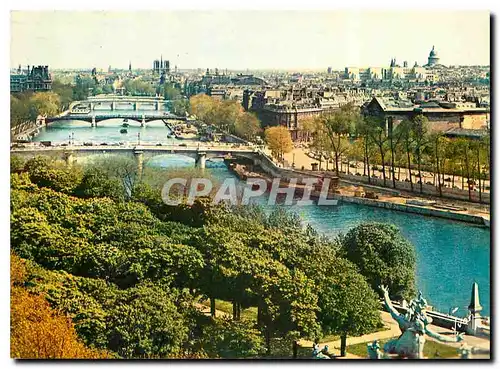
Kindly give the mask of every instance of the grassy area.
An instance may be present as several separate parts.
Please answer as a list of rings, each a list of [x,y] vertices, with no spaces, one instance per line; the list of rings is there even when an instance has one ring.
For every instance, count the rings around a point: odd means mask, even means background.
[[[427,339],[424,348],[424,356],[429,359],[452,358],[457,358],[458,356],[457,348],[433,341]],[[370,342],[363,343],[347,346],[347,352],[361,357],[367,357],[367,346]],[[383,351],[383,347],[386,342],[391,339],[385,339],[378,341]]]

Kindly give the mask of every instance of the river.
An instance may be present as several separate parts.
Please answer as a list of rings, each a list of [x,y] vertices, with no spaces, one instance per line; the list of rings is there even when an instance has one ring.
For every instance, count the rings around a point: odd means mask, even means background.
[[[355,225],[365,221],[377,221],[395,224],[408,239],[415,245],[417,253],[417,284],[430,304],[437,310],[447,312],[452,308],[458,307],[457,315],[465,316],[470,299],[472,283],[476,281],[479,285],[480,302],[483,307],[482,315],[490,315],[490,229],[454,221],[353,204],[341,203],[337,206],[314,206],[290,207],[299,214],[305,223],[309,223],[320,232],[333,237],[342,232],[346,232]],[[128,134],[120,134],[122,120],[110,120],[98,123],[97,127],[92,128],[89,123],[70,121],[53,123],[48,127],[44,127],[34,141],[68,142],[71,138],[76,142],[122,142],[135,143],[139,140],[144,143],[164,143],[176,141],[166,136],[170,133],[162,121],[154,121],[141,128],[139,122],[129,121]],[[164,155],[149,161],[148,165],[167,168],[171,167],[194,166],[194,159],[176,155]],[[221,161],[207,161],[207,168],[216,177],[221,179],[234,176]]]

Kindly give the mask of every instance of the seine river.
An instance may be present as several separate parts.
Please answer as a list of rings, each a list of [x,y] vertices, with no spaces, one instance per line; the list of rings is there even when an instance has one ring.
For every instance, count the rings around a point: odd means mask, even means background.
[[[480,302],[483,307],[483,315],[490,315],[490,229],[464,223],[353,204],[339,203],[339,206],[312,206],[292,207],[291,209],[299,214],[305,223],[309,223],[319,231],[331,237],[346,231],[363,221],[375,221],[395,224],[408,239],[415,245],[417,252],[417,278],[418,286],[430,304],[440,311],[448,312],[450,308],[458,307],[457,315],[465,316],[470,299],[472,282],[477,282],[479,286]],[[89,123],[77,122],[54,123],[47,128],[43,128],[34,141],[68,142],[71,136],[75,142],[120,142],[137,143],[139,139],[143,143],[160,143],[174,142],[173,138],[168,138],[169,131],[161,121],[154,121],[141,128],[139,123],[130,120],[127,134],[120,134],[122,120],[110,120],[103,122],[99,122],[97,127],[91,128]],[[149,161],[147,165],[165,167],[194,166],[194,160],[186,157],[174,155],[164,155]],[[221,179],[233,176],[221,161],[207,161],[207,169],[212,171],[213,175]]]

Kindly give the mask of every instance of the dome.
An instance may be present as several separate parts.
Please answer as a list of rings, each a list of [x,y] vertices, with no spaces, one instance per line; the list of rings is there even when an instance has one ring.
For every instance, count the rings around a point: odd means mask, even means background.
[[[429,55],[429,57],[437,57],[437,52],[435,50],[434,45]]]

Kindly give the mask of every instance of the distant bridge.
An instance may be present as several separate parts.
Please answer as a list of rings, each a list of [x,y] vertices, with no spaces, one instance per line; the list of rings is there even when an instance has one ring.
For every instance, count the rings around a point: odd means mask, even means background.
[[[78,145],[62,146],[35,146],[11,149],[11,154],[26,157],[33,157],[39,155],[43,155],[65,160],[70,165],[82,158],[94,155],[101,155],[116,154],[136,158],[139,169],[142,171],[143,164],[155,156],[176,154],[194,158],[196,167],[205,168],[205,163],[207,159],[215,158],[242,157],[250,159],[255,159],[261,155],[260,151],[254,147],[248,146],[242,146],[236,147],[228,145],[221,145],[209,146],[199,144],[190,146],[172,145],[161,145],[113,146],[108,145],[92,146],[82,146]]]
[[[161,120],[166,124],[167,124],[166,120],[182,120],[186,122],[187,118],[168,113],[142,113],[122,111],[124,112],[116,111],[113,113],[108,113],[106,112],[102,113],[96,112],[84,114],[74,113],[69,112],[67,114],[54,117],[48,117],[44,119],[46,124],[58,121],[79,120],[89,122],[93,126],[102,121],[112,119],[125,119],[134,120],[141,123],[142,126],[148,122],[156,120]]]
[[[107,96],[103,97],[90,97],[85,100],[72,102],[68,108],[72,112],[76,110],[80,112],[82,106],[88,107],[86,108],[93,112],[97,106],[102,107],[110,106],[109,107],[111,111],[118,110],[117,108],[118,104],[132,106],[133,110],[137,111],[141,105],[153,105],[156,111],[161,110],[160,107],[164,106],[167,101],[160,97],[149,97],[127,96]]]

